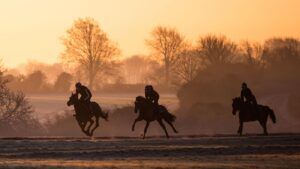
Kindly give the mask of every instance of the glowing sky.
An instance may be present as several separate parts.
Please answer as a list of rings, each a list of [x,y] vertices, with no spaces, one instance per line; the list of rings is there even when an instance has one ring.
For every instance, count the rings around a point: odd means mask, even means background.
[[[0,2],[0,55],[3,59],[4,65],[8,67],[14,67],[29,60],[35,60],[50,63],[58,61],[58,57],[63,49],[60,38],[71,25],[76,18],[89,16],[96,19],[99,23],[102,29],[106,32],[113,41],[117,42],[122,52],[122,56],[126,57],[136,54],[148,54],[148,49],[145,44],[145,39],[149,37],[151,30],[158,25],[163,25],[175,27],[190,40],[195,40],[200,35],[204,35],[209,33],[224,34],[235,40],[243,40],[247,39],[251,40],[260,41],[266,38],[276,36],[289,36],[300,37],[300,1],[296,0],[108,0],[104,1],[100,0],[4,0]]]

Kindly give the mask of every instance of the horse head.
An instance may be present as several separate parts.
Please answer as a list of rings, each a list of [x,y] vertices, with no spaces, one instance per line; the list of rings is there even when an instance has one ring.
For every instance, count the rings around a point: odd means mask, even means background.
[[[241,98],[237,97],[238,98],[233,98],[232,101],[233,101],[232,104],[232,114],[235,115],[238,110],[240,110],[242,103],[242,102]]]
[[[78,95],[73,93],[72,93],[70,97],[69,96],[69,101],[67,103],[68,106],[74,105],[78,100]]]
[[[146,102],[146,99],[142,96],[137,96],[135,100],[135,107],[134,112],[137,113],[138,111],[139,109],[140,111],[141,105],[145,100]]]

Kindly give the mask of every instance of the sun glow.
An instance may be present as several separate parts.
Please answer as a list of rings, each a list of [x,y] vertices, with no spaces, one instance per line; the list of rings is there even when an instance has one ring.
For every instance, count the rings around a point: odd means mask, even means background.
[[[74,20],[80,17],[92,17],[99,22],[102,29],[107,32],[111,39],[117,43],[122,52],[122,57],[128,57],[134,54],[146,54],[149,52],[144,40],[150,36],[151,30],[158,25],[164,25],[177,28],[187,39],[193,41],[197,39],[199,35],[204,35],[210,33],[223,34],[234,40],[240,40],[247,39],[257,41],[276,36],[292,36],[298,38],[300,37],[300,13],[298,9],[300,5],[300,1],[294,0],[287,1],[282,0],[274,1],[269,0],[263,1],[258,0],[252,1],[244,1],[232,0],[228,1],[214,0],[210,1],[194,0],[156,0],[152,1],[142,0],[134,0],[124,1],[120,0],[104,1],[98,1],[94,0],[86,1],[74,1],[70,0],[62,1],[39,1],[31,0],[23,1],[14,0],[10,1],[2,1],[0,5],[0,55],[3,59],[4,65],[10,67],[15,67],[30,60],[36,60],[48,63],[53,63],[59,61],[59,56],[63,49],[60,37],[64,35],[65,31],[73,24]]]

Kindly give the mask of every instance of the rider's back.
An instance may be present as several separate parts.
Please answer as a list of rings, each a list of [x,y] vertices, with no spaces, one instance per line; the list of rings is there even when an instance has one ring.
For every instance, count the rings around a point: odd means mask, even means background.
[[[75,89],[77,90],[75,91],[81,95],[81,98],[87,98],[87,97],[91,98],[92,97],[92,93],[91,92],[86,86],[82,85],[81,85],[79,89]]]
[[[253,96],[253,95],[252,91],[248,88],[244,88],[241,92],[241,98],[251,99]]]
[[[145,93],[146,99],[152,101],[150,102],[155,102],[153,103],[158,104],[159,96],[158,92],[154,91],[156,90],[151,90],[147,91],[146,89]]]

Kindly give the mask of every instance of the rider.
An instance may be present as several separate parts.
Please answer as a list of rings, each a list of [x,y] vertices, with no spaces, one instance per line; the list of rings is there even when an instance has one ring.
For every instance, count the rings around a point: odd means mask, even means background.
[[[89,112],[92,112],[91,104],[91,100],[90,102],[92,95],[92,94],[90,90],[85,86],[83,85],[79,82],[77,82],[75,86],[76,88],[76,94],[80,94],[81,98],[80,96],[80,101],[84,103],[86,104],[84,105],[87,105],[89,109]]]
[[[244,82],[242,83],[241,98],[242,100],[246,102],[244,103],[250,104],[256,106],[257,106],[257,103],[256,98],[253,94],[251,90],[248,88],[246,83]]]
[[[154,90],[152,85],[146,85],[145,88],[145,96],[147,100],[154,104],[156,111],[158,110],[159,106],[158,102],[159,98],[159,96],[158,92],[157,92]]]
[[[159,96],[158,92],[155,91],[152,85],[146,85],[145,88],[145,96],[147,100],[148,100],[156,105],[158,105]]]

